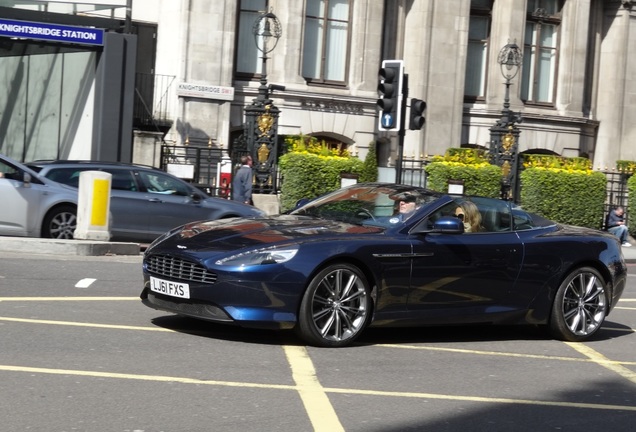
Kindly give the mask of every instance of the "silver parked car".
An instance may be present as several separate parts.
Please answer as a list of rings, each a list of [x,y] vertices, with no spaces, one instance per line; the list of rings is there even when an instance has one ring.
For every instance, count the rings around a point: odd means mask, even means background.
[[[113,240],[151,241],[173,228],[193,221],[237,217],[256,217],[265,215],[262,211],[252,206],[221,198],[211,197],[198,188],[181,179],[156,168],[142,165],[113,162],[78,161],[37,161],[26,164],[41,176],[60,183],[77,188],[79,184],[79,176],[82,171],[103,171],[112,174],[110,210],[111,215],[110,228]]]
[[[6,156],[0,155],[0,196],[2,200],[0,204],[0,235],[31,237],[45,237],[67,239],[73,238],[73,233],[76,227],[76,218],[78,194],[76,189],[60,184],[40,176],[30,168]]]

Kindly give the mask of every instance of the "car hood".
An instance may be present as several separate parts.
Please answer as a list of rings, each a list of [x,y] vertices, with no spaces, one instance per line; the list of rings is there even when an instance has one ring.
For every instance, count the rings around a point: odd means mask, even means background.
[[[193,251],[226,251],[254,247],[265,247],[271,245],[303,242],[334,238],[342,239],[344,235],[355,236],[384,233],[384,228],[378,227],[369,227],[330,220],[319,219],[305,216],[279,215],[266,218],[241,218],[196,222],[184,225],[172,235],[156,242],[148,249],[177,249]]]

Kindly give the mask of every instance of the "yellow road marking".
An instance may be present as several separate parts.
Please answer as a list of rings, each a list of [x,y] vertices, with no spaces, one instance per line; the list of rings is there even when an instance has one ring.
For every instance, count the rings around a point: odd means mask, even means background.
[[[305,347],[291,346],[284,346],[285,353],[292,371],[292,375],[305,409],[314,428],[314,431],[336,432],[344,430],[335,411],[317,377],[315,369]]]
[[[569,361],[576,362],[588,362],[599,363],[599,359],[588,359],[569,357],[539,355],[520,353],[505,352],[472,350],[466,349],[452,348],[408,345],[386,344],[378,344],[377,347],[397,348],[401,349],[422,350],[431,351],[452,352],[456,353],[494,356],[527,358],[531,358],[545,360]],[[636,365],[636,362],[622,362],[606,359],[602,362],[621,365]]]
[[[28,302],[33,301],[37,302],[44,301],[99,301],[140,301],[140,297],[90,297],[88,296],[84,297],[80,297],[77,296],[73,297],[0,297],[0,302]]]
[[[609,370],[614,372],[635,384],[636,384],[636,372],[630,370],[622,366],[620,363],[612,361],[598,352],[588,346],[581,343],[573,342],[566,342],[566,344],[575,350],[588,357],[595,362]]]
[[[636,307],[621,307],[617,306],[613,308],[616,310],[616,309],[625,310],[636,310]]]
[[[222,386],[226,387],[268,389],[277,390],[306,391],[310,389],[298,386],[226,381],[205,380],[182,377],[116,373],[102,372],[29,367],[6,365],[0,365],[0,371],[30,373],[79,376],[161,382],[173,382],[187,384]],[[462,401],[488,403],[497,403],[548,406],[605,410],[619,410],[636,412],[636,406],[632,406],[552,401],[531,400],[507,398],[495,398],[412,392],[399,392],[338,388],[327,388],[321,387],[319,392],[338,394],[343,394],[377,396]],[[301,383],[305,378],[300,378]],[[325,420],[321,418],[321,424]]]
[[[569,357],[540,355],[520,353],[489,351],[474,350],[455,348],[393,344],[378,344],[374,346],[381,347],[399,349],[419,350],[449,352],[469,354],[507,357],[528,358],[532,358],[544,360],[548,360],[578,362],[592,362],[597,363],[602,360],[596,359]],[[162,332],[178,332],[167,328],[151,326],[133,326],[79,322],[62,321],[52,320],[30,319],[0,316],[0,321],[15,322],[34,324],[55,325],[85,327],[103,328],[110,329],[151,331]],[[616,361],[605,359],[604,363],[633,366],[636,362]],[[607,330],[616,330],[636,332],[636,330],[612,329]]]
[[[177,331],[160,327],[142,326],[130,326],[122,325],[100,324],[92,323],[72,322],[64,321],[44,320],[28,319],[8,317],[0,317],[0,321],[5,321],[26,323],[35,324],[60,325],[68,326],[85,327],[102,328],[126,330],[139,330],[146,331],[169,332],[175,332]]]
[[[607,327],[603,327],[604,330],[608,330],[622,332],[631,333],[635,333],[636,331],[636,329],[630,328],[625,328]]]
[[[144,381],[167,382],[174,382],[186,384],[207,385],[234,387],[273,389],[296,390],[295,386],[288,385],[268,384],[237,382],[227,381],[205,380],[183,377],[131,374],[91,371],[71,370],[44,368],[28,367],[5,365],[0,365],[0,371],[22,372],[59,375],[85,376],[87,377],[106,378],[136,380]]]

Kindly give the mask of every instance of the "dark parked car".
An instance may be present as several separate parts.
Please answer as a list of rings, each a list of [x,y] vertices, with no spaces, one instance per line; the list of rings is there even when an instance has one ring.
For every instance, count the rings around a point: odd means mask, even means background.
[[[150,245],[143,258],[144,287],[140,298],[148,307],[205,320],[252,327],[294,328],[306,343],[334,348],[352,343],[367,326],[407,326],[424,325],[522,323],[546,325],[553,337],[570,341],[583,341],[597,332],[623,292],[626,280],[626,267],[617,238],[606,232],[557,224],[512,207],[510,202],[486,198],[449,196],[414,187],[386,184],[358,184],[315,199],[288,214],[264,218],[190,223],[170,231]]]
[[[2,200],[0,207],[0,235],[38,237],[72,238],[76,225],[77,201],[78,197],[77,190],[42,177],[28,167],[8,157],[0,155],[0,196]]]
[[[158,169],[142,165],[118,163],[78,161],[37,161],[26,164],[42,176],[54,181],[77,188],[79,184],[79,176],[82,171],[104,171],[111,174],[110,231],[114,240],[151,241],[172,228],[191,221],[241,217],[262,216],[263,212],[257,208],[229,200],[208,196],[198,188],[170,174]]]

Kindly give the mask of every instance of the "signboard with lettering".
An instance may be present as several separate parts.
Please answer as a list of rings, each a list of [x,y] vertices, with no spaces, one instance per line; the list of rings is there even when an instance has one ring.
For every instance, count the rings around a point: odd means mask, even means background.
[[[68,43],[73,43],[89,45],[98,45],[100,46],[104,44],[104,30],[95,28],[63,25],[48,23],[30,22],[26,21],[14,20],[0,18],[0,36],[15,38],[34,39]]]
[[[233,101],[234,97],[234,87],[228,87],[203,84],[183,83],[179,83],[177,87],[177,95],[181,97],[186,97],[210,99]]]

